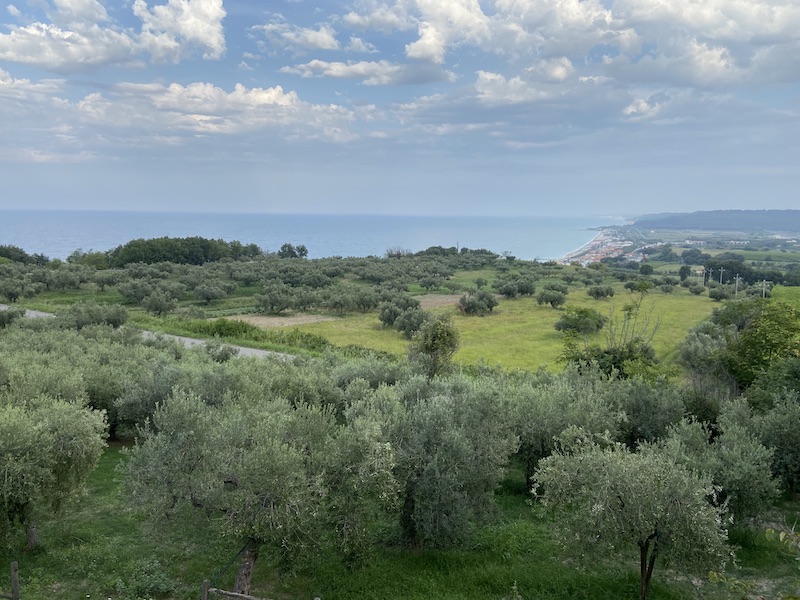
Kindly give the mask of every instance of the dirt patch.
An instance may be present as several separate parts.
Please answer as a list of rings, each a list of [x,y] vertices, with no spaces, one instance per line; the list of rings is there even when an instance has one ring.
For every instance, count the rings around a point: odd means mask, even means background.
[[[332,316],[309,314],[300,313],[292,315],[282,316],[248,315],[240,315],[232,318],[246,322],[257,326],[266,328],[285,327],[336,320],[338,318]]]
[[[427,295],[417,296],[420,301],[422,309],[426,309],[458,304],[461,295],[455,294],[450,295],[442,294],[425,294]]]
[[[243,321],[264,328],[287,327],[336,320],[340,317],[325,315],[298,313],[284,316],[271,316],[254,314],[234,316],[230,318]],[[461,295],[455,294],[451,295],[445,294],[428,294],[415,297],[420,301],[422,310],[446,306],[456,306]]]

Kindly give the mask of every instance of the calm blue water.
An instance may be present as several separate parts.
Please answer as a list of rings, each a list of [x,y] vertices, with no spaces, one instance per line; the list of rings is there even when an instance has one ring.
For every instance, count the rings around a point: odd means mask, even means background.
[[[137,238],[197,236],[256,244],[268,251],[276,251],[283,243],[306,244],[311,258],[331,256],[383,256],[388,248],[398,247],[414,251],[437,245],[488,249],[498,253],[506,251],[521,259],[548,259],[557,258],[586,244],[597,234],[588,228],[621,223],[609,218],[530,218],[386,216],[340,215],[234,214],[76,211],[15,211],[0,211],[0,244],[14,244],[30,253],[40,253],[53,258],[65,258],[76,249],[105,251]]]

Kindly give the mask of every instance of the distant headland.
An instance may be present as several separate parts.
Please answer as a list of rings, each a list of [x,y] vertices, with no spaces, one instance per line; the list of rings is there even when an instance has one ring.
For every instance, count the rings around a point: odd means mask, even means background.
[[[643,215],[634,220],[633,226],[642,229],[662,230],[669,229],[728,231],[775,231],[779,232],[800,231],[800,210],[713,210],[711,211],[698,211],[690,213],[664,213]]]

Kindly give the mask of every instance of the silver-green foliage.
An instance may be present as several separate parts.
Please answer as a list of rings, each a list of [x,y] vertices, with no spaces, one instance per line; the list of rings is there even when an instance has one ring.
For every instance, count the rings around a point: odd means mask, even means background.
[[[621,444],[597,444],[583,432],[573,429],[565,436],[572,439],[561,444],[557,452],[541,461],[536,477],[544,504],[555,513],[554,525],[570,555],[577,557],[635,556],[639,559],[640,577],[640,599],[645,600],[656,561],[678,561],[682,567],[699,571],[722,566],[728,553],[723,514],[706,499],[716,493],[710,479],[675,463],[670,457],[658,452],[634,453]]]
[[[123,471],[129,496],[149,516],[180,514],[181,509],[199,508],[219,536],[249,541],[291,564],[329,543],[337,544],[348,557],[362,554],[375,514],[383,502],[393,498],[392,449],[372,436],[374,429],[337,424],[330,411],[308,406],[292,406],[283,399],[228,398],[217,406],[210,406],[191,392],[178,390],[155,410],[151,421],[141,431]]]
[[[554,438],[570,426],[577,426],[594,433],[606,433],[615,438],[619,435],[626,415],[614,398],[614,381],[598,372],[581,373],[572,365],[563,374],[555,376],[542,384],[532,383],[515,387],[511,392],[513,400],[511,414],[515,430],[520,442],[519,455],[525,467],[527,485],[531,485],[534,470],[540,460],[550,455],[555,447]]]
[[[418,547],[443,547],[455,545],[465,540],[474,525],[492,516],[495,510],[494,494],[503,478],[509,457],[516,450],[517,442],[509,421],[509,396],[506,389],[491,380],[471,380],[459,375],[449,379],[429,380],[422,375],[407,380],[393,388],[383,386],[353,405],[352,409],[372,414],[374,423],[380,423],[383,439],[395,449],[396,464],[394,472],[400,488],[400,510],[398,515],[401,535],[405,542]]]
[[[717,499],[736,522],[759,515],[777,494],[777,487],[771,472],[772,452],[763,446],[757,438],[743,426],[723,420],[720,424],[718,435],[714,436],[709,428],[701,423],[685,420],[674,426],[656,451],[665,453],[676,462],[692,470],[708,475],[720,491]],[[648,451],[655,450],[651,446]]]
[[[86,408],[80,401],[73,402],[40,395],[25,401],[6,399],[0,401],[0,474],[0,515],[4,526],[19,524],[29,529],[28,544],[32,547],[36,542],[33,526],[39,515],[60,511],[71,496],[81,488],[86,478],[95,467],[105,445],[106,424],[103,413]]]
[[[765,447],[770,450],[772,455],[771,470],[778,481],[792,493],[800,488],[800,397],[797,392],[783,389],[776,391],[770,401],[771,407],[763,412],[755,412],[749,402],[743,396],[731,401],[724,406],[719,419],[724,426],[734,425],[747,431],[758,438]]]

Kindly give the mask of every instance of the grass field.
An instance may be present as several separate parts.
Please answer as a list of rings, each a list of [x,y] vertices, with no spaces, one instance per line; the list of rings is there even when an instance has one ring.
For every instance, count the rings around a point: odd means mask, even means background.
[[[463,315],[453,307],[458,301],[459,295],[454,295],[452,306],[435,309],[451,313],[461,334],[461,346],[454,360],[463,364],[474,364],[480,361],[492,366],[497,365],[510,369],[517,368],[534,369],[544,365],[556,366],[563,350],[564,338],[553,328],[562,311],[537,304],[534,298],[520,298],[502,301],[492,314],[482,317]],[[650,317],[653,324],[660,318],[660,325],[653,342],[658,356],[668,362],[674,357],[677,346],[691,328],[709,316],[716,304],[705,296],[694,296],[681,287],[673,293],[667,294],[655,291],[645,297],[642,312]],[[323,336],[337,346],[352,344],[395,354],[404,354],[408,344],[398,332],[382,327],[375,312],[332,321],[297,326],[301,330]],[[572,288],[567,298],[567,305],[591,307],[606,315],[621,316],[623,306],[633,300],[633,296],[617,284],[614,298],[598,301],[587,296],[584,288],[578,287]],[[604,340],[604,333],[600,332],[595,338],[601,344]]]

